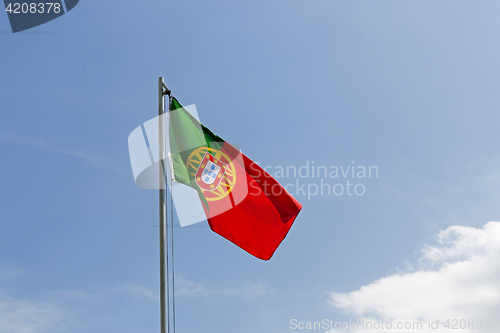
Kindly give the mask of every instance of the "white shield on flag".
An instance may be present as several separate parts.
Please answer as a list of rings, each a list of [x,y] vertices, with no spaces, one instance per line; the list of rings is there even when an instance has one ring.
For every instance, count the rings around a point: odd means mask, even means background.
[[[212,155],[206,152],[200,164],[196,173],[196,182],[203,190],[212,191],[216,189],[219,185],[226,171],[227,165],[216,158]]]

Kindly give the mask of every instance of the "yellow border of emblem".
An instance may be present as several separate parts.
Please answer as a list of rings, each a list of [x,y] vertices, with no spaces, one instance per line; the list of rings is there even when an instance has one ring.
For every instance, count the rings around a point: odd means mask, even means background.
[[[232,161],[228,155],[217,149],[209,147],[201,147],[194,150],[188,157],[186,164],[189,173],[194,177],[206,152],[211,153],[214,157],[227,165],[227,168],[223,177],[218,187],[212,191],[206,191],[202,189],[201,190],[204,194],[207,201],[215,201],[225,198],[233,189],[236,182],[236,170]]]

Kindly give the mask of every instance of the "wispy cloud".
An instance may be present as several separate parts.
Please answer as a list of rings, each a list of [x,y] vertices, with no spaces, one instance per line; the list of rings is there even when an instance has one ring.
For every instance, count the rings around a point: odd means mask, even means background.
[[[0,333],[52,333],[73,332],[78,333],[91,331],[96,332],[108,332],[108,326],[120,321],[123,325],[121,332],[133,332],[124,328],[129,324],[133,324],[142,321],[143,309],[156,308],[158,301],[158,297],[154,291],[144,286],[130,282],[126,282],[109,285],[95,286],[80,290],[55,290],[37,294],[32,297],[24,295],[20,297],[12,294],[7,286],[11,286],[19,278],[23,279],[27,275],[26,271],[0,259],[0,282],[7,282],[7,284],[0,284]],[[131,316],[130,313],[139,313]],[[126,320],[122,317],[127,314]]]
[[[415,178],[419,182],[410,189],[401,190],[396,186],[384,186],[385,191],[391,194],[405,205],[418,221],[426,226],[431,230],[442,228],[452,225],[468,225],[474,220],[486,221],[496,214],[497,203],[500,198],[500,174],[498,167],[500,160],[500,156],[489,156],[470,161],[468,164],[451,166],[436,179],[420,178]]]
[[[480,229],[466,226],[451,226],[437,235],[435,245],[426,245],[422,248],[416,268],[385,277],[349,293],[331,293],[331,304],[337,308],[365,319],[389,321],[417,321],[440,320],[442,331],[450,331],[442,325],[448,319],[468,320],[489,319],[497,319],[497,325],[500,325],[497,315],[500,307],[500,222],[489,222]],[[461,331],[475,331],[476,329],[462,329]],[[482,331],[488,331],[483,323]],[[430,330],[435,332],[440,330]]]
[[[10,281],[23,275],[25,272],[24,270],[16,266],[6,262],[0,259],[0,285],[5,282],[10,282]]]
[[[129,298],[141,299],[147,301],[157,301],[158,297],[153,291],[144,286],[135,283],[127,282],[109,285],[95,286],[84,291],[76,290],[55,291],[51,293],[53,299],[63,303],[68,302],[84,303],[88,304],[105,302],[105,300],[118,296],[123,296]]]
[[[237,297],[249,299],[254,299],[268,294],[274,292],[274,290],[270,289],[266,283],[248,283],[240,287],[235,287],[231,288],[225,287],[210,286],[205,283],[198,283],[187,280],[181,277],[176,279],[177,295],[191,297],[213,295],[220,296]]]
[[[5,290],[0,290],[0,332],[5,333],[41,333],[54,331],[55,327],[61,324],[65,316],[64,311],[52,302],[26,299],[18,299],[8,296]],[[0,260],[0,283],[11,283],[16,279],[23,276],[26,272],[22,269],[9,263]]]
[[[157,301],[159,298],[159,296],[149,289],[143,286],[137,284],[131,283],[125,283],[112,287],[110,290],[111,292],[126,295],[133,297],[143,298],[148,300]]]
[[[10,134],[0,130],[0,143],[6,143],[36,147],[38,147],[50,151],[71,156],[76,157],[84,161],[88,165],[100,168],[117,171],[129,178],[130,174],[116,167],[111,165],[107,159],[99,155],[83,150],[78,150],[64,149],[51,145],[41,138],[25,137],[21,137]]]
[[[4,300],[0,300],[0,331],[3,333],[36,333],[49,332],[53,331],[56,326],[61,323],[64,317],[64,311],[49,304],[43,302]]]

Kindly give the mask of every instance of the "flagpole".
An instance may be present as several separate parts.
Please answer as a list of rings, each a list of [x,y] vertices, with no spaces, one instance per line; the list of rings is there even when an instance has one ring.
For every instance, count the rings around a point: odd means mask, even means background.
[[[165,108],[164,95],[170,96],[171,91],[165,86],[163,77],[159,77],[158,82],[158,96],[159,110],[158,108],[159,130],[158,134],[159,140],[159,223],[160,245],[160,301],[161,333],[165,333],[170,332],[170,303],[168,273],[168,243],[167,214],[168,212],[166,182],[165,175],[165,120],[163,115],[165,114]]]
[[[164,107],[163,86],[163,79],[161,76],[158,81],[158,96],[159,108],[158,112],[159,126],[159,188],[159,219],[160,249],[160,306],[161,328],[161,333],[167,333],[167,325],[168,325],[166,316],[168,313],[166,306],[167,302],[166,287],[167,283],[166,282],[166,255],[165,251],[166,249],[165,245],[166,237],[166,216],[167,216],[165,179],[164,170],[164,159],[165,155],[164,144],[165,140],[164,139],[165,134],[164,131],[164,120],[162,115],[165,113]]]

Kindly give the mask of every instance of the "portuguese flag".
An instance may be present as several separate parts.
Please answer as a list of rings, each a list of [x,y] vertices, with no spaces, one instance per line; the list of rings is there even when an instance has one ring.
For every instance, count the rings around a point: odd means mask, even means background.
[[[172,97],[169,115],[169,137],[171,166],[174,180],[191,187],[197,191],[211,230],[215,232],[256,257],[265,260],[269,260],[285,237],[302,207],[276,180],[232,145],[213,133],[184,109],[176,99]]]

